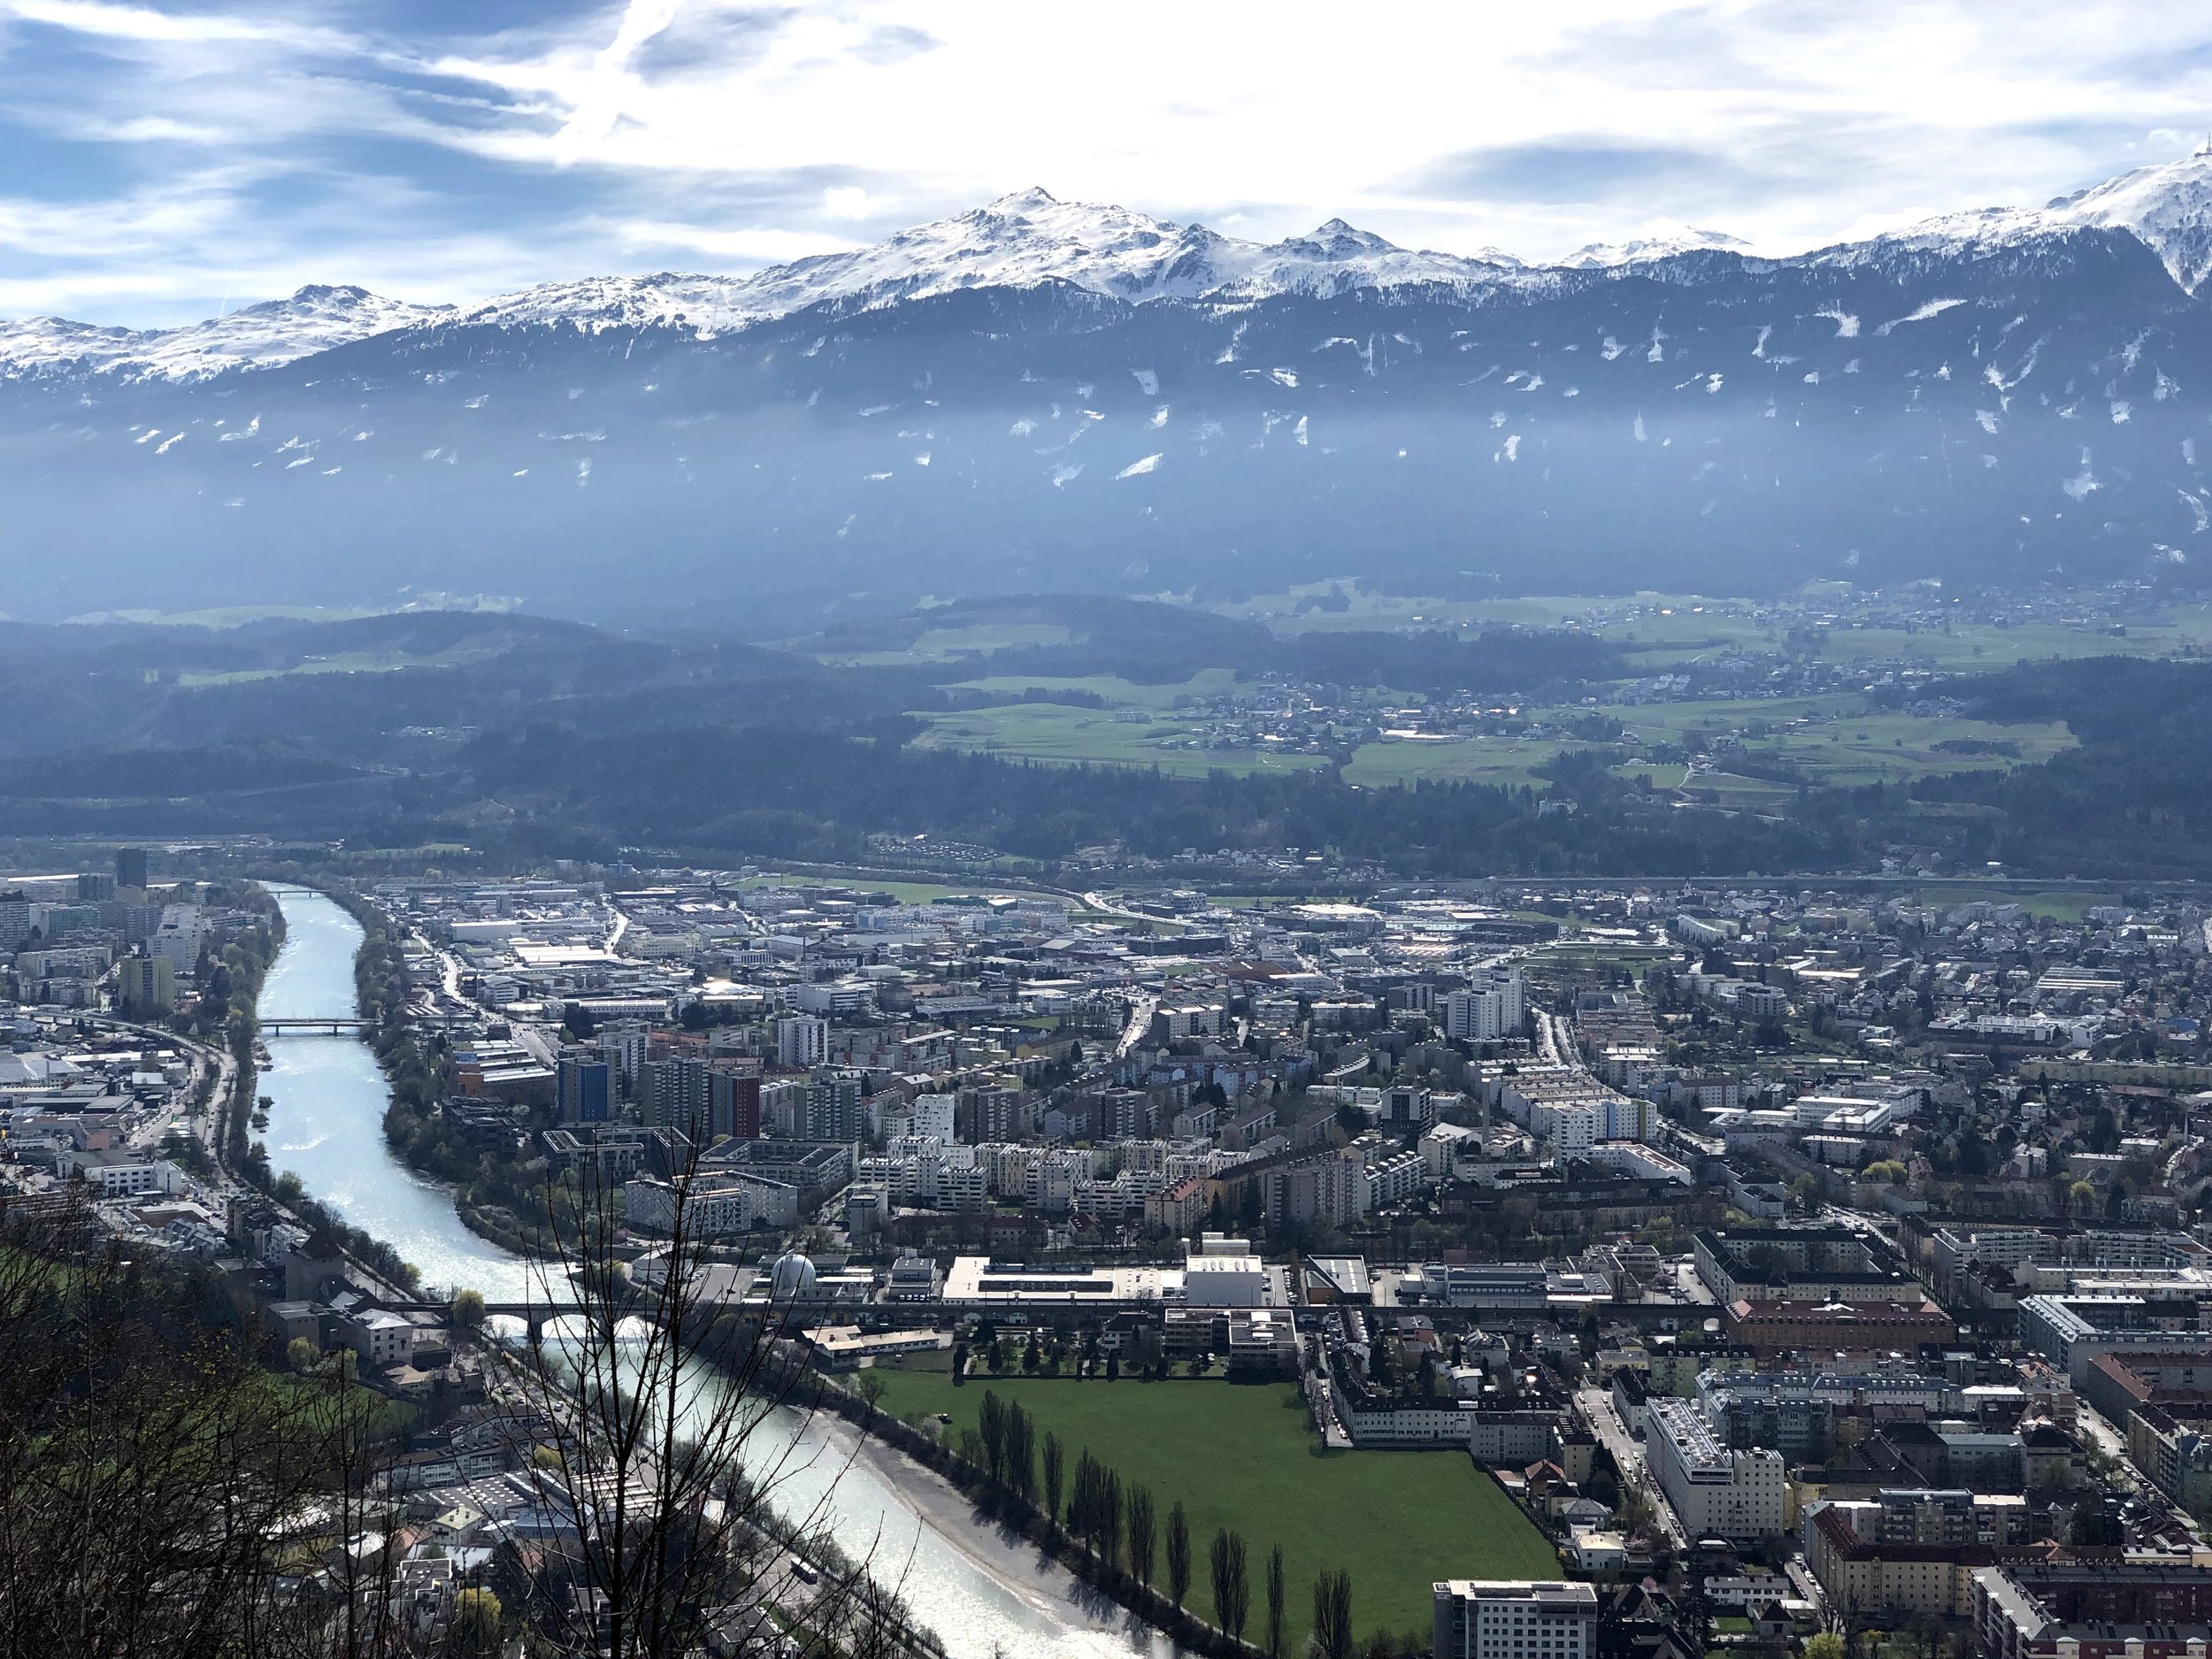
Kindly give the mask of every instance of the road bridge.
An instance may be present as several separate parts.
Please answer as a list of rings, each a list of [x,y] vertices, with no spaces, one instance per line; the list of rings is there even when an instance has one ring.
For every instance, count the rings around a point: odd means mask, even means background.
[[[262,1034],[336,1034],[367,1032],[380,1027],[381,1021],[350,1016],[265,1017],[257,1023]],[[441,1029],[474,1023],[477,1017],[470,1014],[428,1014],[418,1012],[410,1014],[406,1023],[422,1027]]]

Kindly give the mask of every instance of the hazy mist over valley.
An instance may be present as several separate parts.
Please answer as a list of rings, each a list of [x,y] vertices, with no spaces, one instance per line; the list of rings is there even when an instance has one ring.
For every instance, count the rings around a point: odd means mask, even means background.
[[[1023,192],[854,256],[828,256],[749,279],[608,278],[439,311],[322,289],[153,337],[27,325],[0,330],[0,465],[15,540],[63,555],[24,569],[7,609],[45,619],[104,611],[119,580],[150,611],[261,603],[376,608],[438,593],[610,621],[776,627],[937,599],[1044,591],[1174,595],[1205,604],[1343,576],[1414,596],[1661,590],[1780,595],[1816,579],[1878,586],[2137,580],[2193,589],[2193,541],[2212,518],[2198,434],[2207,425],[2212,329],[2193,289],[2212,227],[2212,156],[2197,155],[2109,185],[2126,210],[1967,214],[1782,260],[1701,247],[1593,250],[1562,266],[1409,255],[1339,225],[1265,249],[1133,214]],[[650,586],[605,581],[615,561],[651,570]]]

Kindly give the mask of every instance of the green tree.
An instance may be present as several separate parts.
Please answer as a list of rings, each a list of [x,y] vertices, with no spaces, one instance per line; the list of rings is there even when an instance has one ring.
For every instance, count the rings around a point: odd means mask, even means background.
[[[288,1363],[294,1373],[303,1376],[311,1375],[320,1368],[323,1352],[314,1342],[303,1337],[291,1339],[287,1348]]]
[[[1036,1486],[1034,1419],[1016,1402],[1009,1404],[1004,1430],[1004,1485],[1023,1501],[1033,1501]]]
[[[456,1293],[449,1305],[449,1317],[457,1329],[473,1330],[480,1326],[486,1316],[486,1302],[481,1293],[474,1289],[465,1288]]]
[[[1285,1624],[1286,1612],[1285,1563],[1282,1551],[1279,1544],[1271,1549],[1265,1569],[1265,1648],[1270,1659],[1284,1659],[1286,1637]]]
[[[1002,1478],[1005,1417],[1004,1403],[994,1391],[987,1390],[980,1405],[979,1416],[979,1429],[985,1457],[984,1471],[992,1483],[998,1484]]]
[[[447,1635],[445,1652],[452,1659],[493,1659],[501,1652],[502,1606],[496,1595],[488,1588],[465,1587],[457,1592]]]
[[[1348,1573],[1341,1571],[1333,1573],[1325,1571],[1317,1578],[1314,1594],[1313,1642],[1317,1659],[1351,1659],[1354,1644],[1351,1604],[1351,1586]]]
[[[1155,1566],[1156,1540],[1156,1517],[1152,1496],[1148,1487],[1133,1486],[1128,1494],[1126,1508],[1126,1529],[1130,1572],[1141,1585],[1149,1587]]]
[[[1056,1524],[1060,1520],[1065,1464],[1064,1446],[1056,1434],[1048,1430],[1042,1442],[1042,1464],[1047,1519]]]
[[[1234,1640],[1240,1640],[1248,1609],[1248,1588],[1246,1566],[1246,1545],[1241,1536],[1233,1531],[1217,1530],[1210,1549],[1210,1568],[1217,1624]]]
[[[1171,1597],[1179,1610],[1184,1607],[1189,1588],[1192,1565],[1189,1532],[1184,1508],[1179,1499],[1169,1513],[1165,1540],[1165,1561]]]
[[[1842,1636],[1835,1632],[1824,1631],[1809,1637],[1804,1643],[1803,1659],[1846,1659],[1845,1644]]]

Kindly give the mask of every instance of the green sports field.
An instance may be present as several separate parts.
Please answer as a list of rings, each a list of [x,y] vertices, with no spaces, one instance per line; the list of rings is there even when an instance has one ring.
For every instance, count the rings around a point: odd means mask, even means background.
[[[1286,1620],[1294,1652],[1310,1626],[1313,1582],[1321,1571],[1343,1569],[1352,1576],[1356,1629],[1425,1633],[1429,1629],[1432,1582],[1447,1577],[1555,1577],[1560,1571],[1554,1549],[1463,1452],[1323,1451],[1294,1386],[1233,1384],[1218,1379],[1164,1381],[972,1379],[956,1390],[947,1372],[883,1369],[882,1408],[903,1417],[949,1412],[955,1429],[975,1426],[987,1388],[1020,1404],[1068,1448],[1069,1468],[1083,1448],[1116,1471],[1125,1486],[1149,1486],[1164,1526],[1173,1502],[1184,1503],[1192,1535],[1194,1609],[1211,1616],[1206,1550],[1217,1529],[1235,1529],[1247,1540],[1251,1612],[1247,1638],[1256,1634],[1264,1618],[1264,1561],[1277,1544],[1286,1554]]]

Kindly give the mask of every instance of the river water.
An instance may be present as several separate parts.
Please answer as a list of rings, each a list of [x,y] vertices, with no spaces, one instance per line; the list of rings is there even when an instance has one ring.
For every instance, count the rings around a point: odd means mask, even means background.
[[[1090,1595],[1064,1571],[973,1521],[956,1491],[829,1417],[810,1423],[787,1409],[772,1418],[779,1507],[794,1516],[821,1512],[845,1548],[872,1559],[879,1577],[898,1587],[921,1622],[936,1632],[955,1659],[1123,1659],[1168,1655],[1170,1645]],[[476,1288],[495,1302],[543,1294],[541,1268],[472,1233],[460,1223],[448,1190],[410,1171],[391,1153],[380,1132],[387,1087],[372,1050],[352,1036],[272,1036],[259,1090],[272,1099],[267,1141],[273,1169],[297,1172],[308,1192],[413,1262],[428,1286]],[[265,980],[259,1009],[265,1018],[351,1017],[355,1010],[353,962],[362,930],[341,907],[315,891],[271,883],[286,920],[286,941]]]

